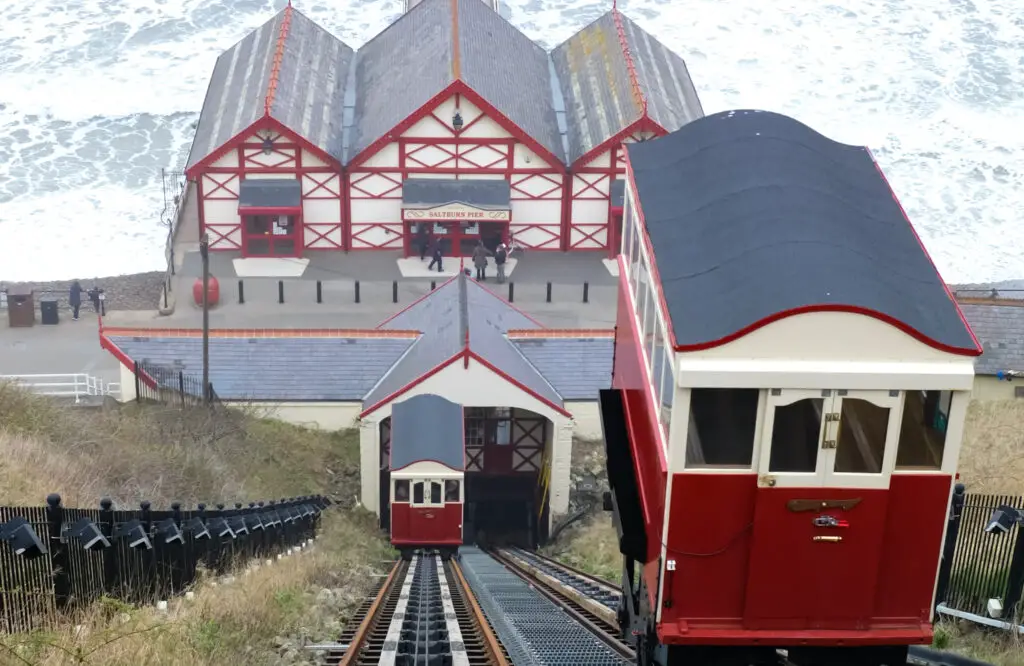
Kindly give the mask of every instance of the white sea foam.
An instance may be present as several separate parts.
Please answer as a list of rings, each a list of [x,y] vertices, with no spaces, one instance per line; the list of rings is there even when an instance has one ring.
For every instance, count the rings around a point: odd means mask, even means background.
[[[946,279],[957,281],[999,279],[1024,276],[1024,134],[1018,130],[1024,114],[1024,23],[1011,0],[976,3],[960,0],[901,3],[879,0],[854,0],[842,6],[810,0],[663,1],[623,0],[619,8],[686,58],[708,113],[730,108],[764,108],[790,114],[837,140],[871,146]],[[178,166],[217,55],[273,14],[284,2],[260,0],[103,0],[45,0],[14,5],[0,31],[0,278],[48,279],[163,268],[164,229],[159,222],[161,203],[159,168]],[[569,2],[565,0],[511,0],[503,13],[534,38],[551,47],[607,9],[611,2]],[[401,11],[401,0],[362,0],[335,7],[295,0],[296,7],[355,47],[374,35]]]

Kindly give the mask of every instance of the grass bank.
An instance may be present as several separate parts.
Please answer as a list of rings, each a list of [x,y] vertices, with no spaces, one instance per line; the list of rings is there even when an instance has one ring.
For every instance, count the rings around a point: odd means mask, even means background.
[[[323,531],[312,550],[239,576],[228,585],[204,579],[195,587],[193,599],[172,599],[167,611],[130,606],[108,598],[85,609],[55,630],[0,636],[0,664],[51,666],[69,664],[152,665],[299,664],[316,663],[304,643],[336,639],[349,615],[377,583],[392,552],[375,527],[375,518],[354,506],[358,491],[358,431],[323,432],[290,426],[250,410],[213,412],[131,404],[102,410],[74,408],[0,384],[0,505],[42,505],[48,492],[60,492],[67,507],[96,507],[101,497],[111,497],[118,506],[135,507],[144,499],[161,509],[176,500],[187,504],[244,501],[327,493],[337,504],[323,515]]]

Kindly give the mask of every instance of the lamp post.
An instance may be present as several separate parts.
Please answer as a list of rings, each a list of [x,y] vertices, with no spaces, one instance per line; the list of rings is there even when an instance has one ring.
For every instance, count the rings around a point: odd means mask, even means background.
[[[200,241],[200,252],[202,260],[202,390],[203,394],[202,399],[204,405],[209,405],[211,396],[209,386],[209,298],[208,294],[209,276],[209,235],[204,231]]]

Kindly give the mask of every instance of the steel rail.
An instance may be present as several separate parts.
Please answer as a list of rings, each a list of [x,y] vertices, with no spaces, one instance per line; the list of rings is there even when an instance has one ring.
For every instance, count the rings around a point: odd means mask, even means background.
[[[471,619],[478,635],[482,640],[484,649],[493,666],[511,666],[510,662],[504,648],[494,632],[492,627],[480,607],[457,562],[453,560],[449,564],[454,576],[451,582],[453,588],[456,588],[459,595],[470,611]]]
[[[567,573],[575,576],[590,584],[603,588],[613,594],[621,595],[621,589],[614,583],[556,559],[542,554],[538,552],[528,551],[518,548],[511,548],[510,551],[515,554],[522,554],[529,558],[534,558],[545,564],[562,569]]]
[[[337,666],[354,666],[365,647],[380,617],[385,601],[396,587],[395,583],[404,577],[408,562],[399,561],[395,563],[374,599],[366,609],[361,621],[347,642],[347,647]]]

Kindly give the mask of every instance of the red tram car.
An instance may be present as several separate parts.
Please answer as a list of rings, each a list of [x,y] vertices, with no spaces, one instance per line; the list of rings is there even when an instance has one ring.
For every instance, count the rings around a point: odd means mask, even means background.
[[[415,396],[393,405],[391,421],[390,464],[391,504],[391,542],[407,559],[417,549],[437,550],[447,557],[455,553],[463,541],[463,518],[465,458],[464,453],[464,419],[462,406],[435,395],[428,394]]]
[[[633,636],[642,666],[777,664],[780,648],[795,665],[903,666],[909,645],[930,643],[938,566],[978,344],[868,149],[836,143],[789,117],[767,112],[732,111],[701,118],[664,137],[629,146],[612,389],[600,395],[610,487],[606,505],[614,514],[624,560],[620,620],[625,636]]]

